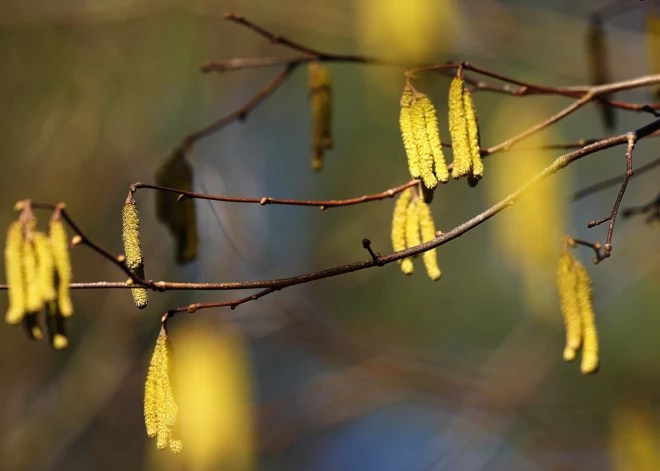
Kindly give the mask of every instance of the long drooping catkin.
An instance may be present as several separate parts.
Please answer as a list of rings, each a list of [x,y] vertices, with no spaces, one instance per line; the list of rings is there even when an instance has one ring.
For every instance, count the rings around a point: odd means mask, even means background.
[[[331,134],[332,108],[332,84],[329,69],[316,61],[309,62],[309,79],[310,95],[313,119],[313,135],[312,168],[316,171],[321,171],[323,164],[324,151],[332,148],[333,144]]]
[[[445,183],[449,180],[449,174],[443,151],[439,134],[439,130],[436,111],[434,106],[430,99],[425,95],[420,94],[419,105],[423,110],[426,129],[426,133],[431,150],[433,155],[435,175],[440,182]]]
[[[178,408],[173,395],[170,377],[170,363],[172,359],[173,351],[171,342],[162,328],[151,360],[145,385],[144,406],[144,413],[147,435],[151,438],[156,438],[158,449],[165,449],[169,446],[172,451],[177,454],[182,451],[182,442],[172,438],[172,430],[176,423],[178,414]]]
[[[419,221],[419,215],[418,204],[419,200],[412,200],[407,208],[406,215],[406,244],[408,248],[416,246],[421,244]]]
[[[69,253],[68,240],[66,230],[62,221],[58,216],[54,216],[49,225],[49,235],[55,268],[58,280],[57,291],[57,297],[60,314],[65,317],[70,317],[73,313],[73,306],[70,295],[69,287],[72,277],[72,271]]]
[[[582,341],[582,322],[577,295],[577,275],[574,269],[574,260],[568,248],[564,248],[559,260],[559,264],[557,274],[557,283],[560,300],[560,305],[564,321],[566,333],[566,342],[563,357],[565,361],[572,361],[576,355],[576,351],[580,348]]]
[[[130,194],[123,206],[122,231],[126,261],[126,265],[133,274],[143,280],[145,276],[144,269],[143,257],[140,244],[140,236],[139,229],[140,225],[139,214],[134,201]],[[131,289],[135,305],[140,309],[146,308],[148,301],[147,289],[143,287],[137,287]]]
[[[25,303],[25,309],[27,313],[34,313],[38,312],[42,309],[43,305],[39,274],[35,247],[30,239],[26,238],[23,241],[23,268],[25,283],[25,290],[26,294]]]
[[[7,234],[5,250],[5,260],[7,283],[9,287],[8,298],[9,296],[9,308],[5,317],[6,322],[10,324],[19,324],[25,315],[25,285],[22,265],[23,255],[23,224],[19,221],[15,221],[10,224]]]
[[[480,149],[480,136],[475,106],[471,94],[468,90],[464,90],[463,98],[468,136],[471,158],[472,169],[467,181],[471,186],[475,186],[479,180],[483,177],[484,171],[484,167],[481,160]]]
[[[583,340],[581,370],[582,374],[588,374],[597,372],[599,368],[599,352],[598,337],[595,322],[595,317],[593,309],[591,282],[589,275],[586,269],[579,261],[575,261],[574,264],[577,280],[576,286],[577,298],[582,324],[582,332]]]
[[[464,84],[462,78],[456,77],[452,81],[449,89],[448,108],[449,131],[451,136],[454,159],[453,162],[452,177],[456,179],[470,174],[472,170],[472,157],[470,146],[466,116],[465,105],[463,96],[464,90]]]
[[[421,177],[420,162],[420,157],[418,147],[413,130],[412,111],[412,105],[414,100],[412,87],[409,84],[404,87],[400,103],[401,108],[399,122],[404,146],[407,155],[409,171],[413,179]]]
[[[406,215],[407,209],[413,194],[412,188],[408,188],[402,192],[396,201],[392,221],[392,230],[391,235],[393,250],[396,252],[406,249]],[[413,264],[411,259],[408,257],[399,261],[403,273],[408,275],[413,273]]]
[[[425,187],[430,190],[434,189],[437,185],[438,181],[434,171],[434,155],[427,131],[427,125],[425,113],[425,109],[431,101],[423,94],[416,91],[411,108],[411,118],[413,135],[417,146],[419,158],[420,176]]]
[[[422,242],[428,242],[435,239],[435,227],[430,208],[427,204],[421,201],[417,202],[419,216],[419,220]],[[435,281],[441,278],[441,273],[437,261],[436,249],[435,248],[422,253],[423,260],[428,276]]]
[[[57,296],[55,285],[55,266],[50,242],[47,236],[41,232],[36,232],[33,239],[38,261],[39,279],[39,285],[42,301],[46,303],[55,300]]]

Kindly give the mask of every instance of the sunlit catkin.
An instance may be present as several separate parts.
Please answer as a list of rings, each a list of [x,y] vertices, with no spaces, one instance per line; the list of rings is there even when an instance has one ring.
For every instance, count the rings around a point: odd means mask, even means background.
[[[411,116],[413,135],[418,148],[420,176],[425,187],[430,190],[434,189],[437,185],[438,181],[434,171],[434,156],[430,141],[427,132],[425,109],[425,102],[431,103],[427,96],[419,92],[415,92],[413,102],[411,108]]]
[[[419,216],[419,220],[422,242],[428,242],[435,239],[435,227],[430,208],[427,204],[421,201],[417,202]],[[441,278],[441,273],[437,261],[436,249],[434,248],[423,253],[422,257],[428,276],[435,281]]]
[[[155,349],[151,360],[145,385],[144,408],[144,413],[147,435],[151,438],[156,438],[157,448],[163,450],[169,446],[172,451],[177,454],[182,451],[182,441],[172,439],[172,430],[176,423],[178,412],[178,408],[174,398],[170,377],[170,363],[172,359],[173,351],[171,343],[166,334],[164,329],[162,329],[157,341]]]
[[[590,19],[587,33],[586,44],[589,68],[589,77],[592,85],[602,85],[611,82],[608,63],[606,38],[601,19],[597,15],[593,15]],[[608,105],[603,103],[598,103],[602,114],[603,124],[608,131],[613,129],[615,125],[615,120],[614,109]],[[601,98],[608,98],[606,95]]]
[[[450,85],[448,103],[448,120],[454,158],[452,172],[452,177],[456,179],[470,174],[472,170],[472,160],[464,100],[463,96],[464,90],[464,84],[461,78],[455,76]]]
[[[36,232],[33,239],[38,261],[39,281],[39,287],[41,294],[42,302],[49,302],[55,300],[57,296],[55,285],[55,267],[50,242],[47,236],[41,232]]]
[[[8,295],[9,299],[9,308],[5,317],[6,322],[10,324],[18,324],[22,319],[25,313],[25,287],[22,264],[23,238],[23,227],[20,221],[15,221],[10,224],[7,234],[5,253],[6,278],[9,289]]]
[[[400,194],[396,201],[393,213],[391,237],[392,241],[393,249],[396,252],[406,249],[406,214],[408,206],[413,194],[412,188],[408,188]],[[402,273],[409,275],[413,273],[413,264],[411,259],[408,257],[399,261]]]
[[[409,171],[413,179],[421,177],[420,164],[420,158],[413,130],[412,114],[413,92],[411,85],[405,85],[400,102],[401,109],[399,121],[402,138],[408,161]]]
[[[62,221],[59,217],[55,217],[50,221],[49,228],[49,235],[55,269],[58,281],[57,290],[57,299],[61,316],[68,317],[73,314],[73,306],[70,295],[69,286],[72,276],[72,271],[69,253],[68,240],[66,230]]]
[[[566,342],[563,357],[565,361],[572,361],[576,355],[576,351],[580,348],[582,340],[582,321],[579,308],[577,294],[577,274],[573,267],[574,260],[568,248],[565,248],[560,256],[557,274],[557,284],[566,333]]]
[[[142,279],[145,277],[144,268],[143,257],[140,244],[140,235],[139,231],[140,223],[138,210],[131,195],[129,195],[123,206],[122,231],[126,264],[131,272],[136,276]],[[140,309],[146,308],[148,303],[148,297],[146,288],[140,287],[131,289],[135,305]]]
[[[645,29],[647,46],[647,53],[648,69],[651,74],[660,74],[660,15],[657,14],[653,7],[649,7],[647,12]],[[651,89],[653,92],[653,98],[656,100],[660,100],[660,85],[654,85]]]
[[[582,331],[583,339],[581,369],[582,374],[588,374],[597,372],[599,368],[599,352],[598,337],[595,322],[595,317],[593,309],[591,282],[589,275],[586,269],[579,261],[574,261],[574,268],[577,278],[576,290],[578,303],[582,322]]]
[[[416,246],[421,244],[420,230],[419,225],[419,219],[418,200],[413,200],[408,206],[406,213],[406,244],[408,248]]]
[[[449,173],[442,148],[439,132],[436,110],[430,99],[425,95],[420,100],[420,104],[424,111],[425,122],[426,126],[426,132],[433,155],[435,175],[440,182],[445,183],[449,180]]]
[[[468,177],[468,182],[471,186],[475,186],[479,180],[483,177],[484,171],[484,167],[481,159],[480,148],[480,136],[476,109],[471,94],[468,90],[464,90],[463,98],[470,149],[472,167],[470,175]]]
[[[39,311],[43,308],[43,303],[41,295],[40,279],[39,274],[35,247],[31,240],[25,238],[23,241],[23,267],[25,279],[25,290],[26,294],[25,301],[25,308],[26,312],[34,313]]]
[[[322,170],[323,163],[324,151],[332,148],[333,144],[331,134],[332,106],[332,86],[330,73],[328,69],[317,61],[313,61],[309,63],[309,78],[310,96],[313,119],[313,139],[312,166],[313,170],[318,171]]]

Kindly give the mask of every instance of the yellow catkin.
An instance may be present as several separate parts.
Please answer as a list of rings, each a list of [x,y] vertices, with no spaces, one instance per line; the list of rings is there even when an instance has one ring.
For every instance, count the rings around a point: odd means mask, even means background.
[[[25,279],[25,308],[27,312],[37,312],[42,309],[43,303],[41,295],[40,280],[38,268],[36,251],[33,242],[27,238],[23,240],[23,267]]]
[[[589,77],[592,85],[602,85],[611,82],[611,77],[609,71],[607,52],[607,46],[605,34],[603,27],[602,21],[599,17],[594,15],[590,19],[587,32],[586,44],[589,68]],[[607,130],[612,130],[615,125],[615,117],[613,108],[603,103],[599,103],[604,124]],[[607,95],[602,97],[607,99]]]
[[[5,254],[6,277],[9,288],[8,296],[9,298],[9,308],[5,317],[6,322],[10,324],[17,324],[21,322],[25,313],[25,287],[22,264],[23,237],[23,228],[21,222],[15,221],[10,224],[7,234]]]
[[[309,62],[309,81],[311,105],[313,118],[313,139],[312,166],[313,170],[318,171],[322,170],[323,163],[324,151],[332,148],[333,144],[331,134],[332,108],[332,86],[330,72],[326,67],[315,61]]]
[[[51,345],[54,349],[59,350],[66,348],[68,345],[68,340],[65,331],[65,320],[59,311],[57,299],[53,301],[48,302],[46,306],[46,323]]]
[[[581,371],[584,375],[597,372],[599,368],[599,352],[598,337],[595,322],[595,317],[593,309],[591,282],[589,275],[586,269],[579,261],[574,261],[574,268],[577,278],[576,292],[582,323],[583,346],[582,351]]]
[[[468,90],[464,90],[463,98],[468,134],[471,157],[472,167],[468,182],[472,186],[476,185],[479,180],[483,177],[484,171],[484,167],[481,159],[480,150],[480,137],[477,114],[473,99],[471,94]]]
[[[420,105],[424,111],[424,115],[426,128],[426,132],[433,155],[435,174],[437,178],[440,182],[445,183],[449,180],[449,173],[442,148],[440,137],[436,111],[434,106],[430,99],[424,94],[419,100]]]
[[[73,305],[70,297],[69,286],[72,276],[72,272],[69,251],[67,234],[63,222],[59,219],[51,219],[49,226],[49,235],[55,269],[58,281],[57,288],[57,296],[59,311],[63,317],[70,317],[73,313]]]
[[[435,239],[435,226],[430,207],[424,202],[418,201],[418,206],[419,220],[422,242],[428,242]],[[423,260],[428,276],[435,281],[441,278],[441,271],[438,266],[437,259],[436,249],[432,249],[422,253]]]
[[[419,158],[420,176],[424,185],[427,189],[431,190],[437,187],[438,181],[434,171],[434,157],[433,152],[427,131],[424,101],[430,102],[427,96],[416,91],[411,108],[411,118],[413,135],[417,146]]]
[[[196,207],[194,199],[189,199],[179,202],[177,193],[158,191],[156,195],[156,213],[159,220],[167,226],[175,241],[176,247],[176,262],[182,265],[193,261],[197,256],[199,242],[196,213]],[[172,157],[167,159],[155,173],[156,185],[187,191],[193,191],[193,168],[182,153],[175,153]]]
[[[421,177],[420,166],[420,162],[419,153],[413,132],[412,113],[413,91],[409,84],[404,87],[400,103],[401,108],[399,121],[402,138],[408,161],[409,171],[413,179]]]
[[[406,212],[406,244],[408,248],[419,245],[421,244],[421,240],[419,226],[419,221],[418,200],[413,200],[409,205]]]
[[[577,274],[573,267],[574,260],[568,248],[565,248],[560,256],[557,274],[557,284],[566,333],[566,342],[563,357],[565,361],[572,361],[576,355],[576,351],[580,348],[582,341],[582,321],[579,308],[577,294]]]
[[[43,338],[43,334],[41,328],[39,324],[39,312],[27,312],[23,318],[22,322],[24,329],[31,340],[40,340]]]
[[[408,188],[402,192],[396,201],[393,213],[391,238],[393,249],[396,252],[406,249],[406,211],[413,194],[412,188]],[[411,258],[406,258],[399,261],[403,273],[409,275],[413,273],[413,266]]]
[[[648,69],[651,74],[660,74],[660,15],[651,7],[649,7],[647,12],[645,30],[646,28],[647,53]],[[653,98],[656,100],[660,100],[660,85],[655,85],[652,87],[653,93]]]
[[[174,398],[170,376],[170,366],[173,354],[172,346],[163,329],[158,338],[150,364],[145,385],[144,406],[144,413],[147,435],[151,438],[156,438],[157,448],[163,450],[169,446],[173,453],[177,454],[181,452],[183,446],[180,440],[172,439],[172,430],[175,425],[178,414],[178,408]]]
[[[57,296],[55,285],[55,267],[50,242],[47,236],[41,232],[34,233],[34,243],[38,260],[39,280],[39,286],[41,293],[41,297],[44,302],[49,302],[55,300]]]
[[[450,85],[448,103],[448,118],[454,158],[453,162],[452,177],[456,179],[470,174],[472,170],[472,162],[466,117],[465,107],[463,98],[464,86],[463,80],[455,76]]]
[[[140,226],[139,213],[133,199],[130,195],[123,206],[122,223],[122,231],[126,264],[131,272],[136,276],[142,279],[145,277],[144,270],[143,256],[140,244],[140,235],[139,230]],[[146,308],[148,303],[148,297],[146,288],[141,287],[132,289],[133,300],[136,306],[140,309]]]

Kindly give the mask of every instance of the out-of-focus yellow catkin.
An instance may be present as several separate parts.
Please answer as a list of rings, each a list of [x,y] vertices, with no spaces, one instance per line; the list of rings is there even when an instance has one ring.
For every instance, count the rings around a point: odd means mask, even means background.
[[[657,471],[660,467],[660,450],[657,445],[659,439],[655,412],[652,402],[645,391],[634,388],[635,393],[623,397],[620,403],[612,410],[610,415],[609,452],[611,460],[611,471]]]
[[[660,74],[660,17],[653,7],[649,7],[647,12],[645,28],[647,48],[647,53],[648,69],[651,74]],[[660,85],[655,85],[652,87],[653,95],[654,100],[660,100]]]
[[[484,167],[481,159],[480,150],[480,136],[476,109],[471,94],[468,90],[464,90],[463,98],[471,157],[472,167],[468,182],[471,186],[475,186],[479,180],[483,177],[484,171]]]
[[[575,261],[573,269],[575,270],[577,278],[576,290],[582,325],[583,344],[582,351],[581,371],[584,375],[597,372],[599,368],[599,352],[598,337],[595,322],[595,317],[593,309],[591,282],[589,275],[586,269],[579,261]]]
[[[130,194],[123,206],[122,223],[122,231],[126,264],[131,272],[139,278],[144,279],[144,264],[142,252],[140,244],[140,236],[139,229],[140,225],[139,214],[134,200]],[[146,288],[140,287],[131,289],[135,305],[140,309],[146,308],[148,303],[148,296]]]
[[[592,85],[602,85],[611,82],[611,77],[609,72],[606,37],[600,17],[593,15],[590,19],[587,32],[586,44],[589,67],[589,78]],[[615,126],[615,117],[613,108],[603,103],[598,103],[601,111],[604,127],[608,130],[612,130]],[[607,99],[607,96],[602,97]]]
[[[40,278],[38,268],[36,252],[34,245],[30,239],[26,238],[23,241],[23,267],[26,287],[25,290],[26,295],[25,300],[25,310],[28,312],[37,312],[41,310],[43,306],[41,294]]]
[[[23,237],[23,227],[21,221],[15,221],[10,224],[7,234],[5,250],[5,262],[7,283],[9,287],[8,293],[9,301],[9,308],[5,317],[6,322],[10,324],[18,324],[22,319],[25,313],[25,285],[22,265]]]
[[[445,183],[449,180],[449,174],[443,151],[439,134],[439,130],[436,111],[432,101],[426,95],[422,95],[419,99],[419,106],[423,109],[426,128],[426,132],[433,156],[435,175],[440,182]]]
[[[310,97],[313,119],[313,139],[312,166],[313,170],[318,171],[322,170],[323,163],[324,151],[333,148],[331,133],[332,107],[332,86],[330,73],[328,69],[317,61],[311,61],[308,66],[309,76]]]
[[[421,201],[417,202],[419,216],[419,220],[422,242],[428,242],[435,239],[435,226],[430,208],[427,204]],[[423,253],[422,257],[428,276],[435,281],[441,278],[441,273],[437,261],[436,249],[432,249]]]
[[[452,177],[456,179],[470,174],[472,170],[472,158],[466,116],[465,105],[463,97],[464,89],[464,81],[460,78],[455,76],[450,85],[448,103],[448,120],[454,158],[453,162]]]
[[[177,454],[181,452],[183,446],[180,440],[172,440],[172,430],[175,425],[178,414],[178,408],[174,398],[170,377],[170,368],[173,352],[171,343],[163,328],[157,342],[151,360],[145,385],[144,406],[144,413],[147,435],[151,438],[156,438],[157,448],[163,450],[169,446],[173,452]]]
[[[396,201],[393,213],[392,224],[391,237],[393,249],[396,252],[406,249],[406,211],[413,194],[412,188],[408,188],[400,194]],[[413,273],[413,266],[411,258],[406,258],[399,261],[400,266],[403,273],[408,275]]]
[[[55,269],[58,281],[57,290],[57,296],[59,311],[63,317],[70,317],[73,313],[73,306],[70,295],[69,286],[72,276],[72,271],[69,253],[67,233],[62,220],[58,218],[55,218],[50,220],[49,229],[49,235]]]
[[[572,361],[576,355],[576,351],[580,348],[582,341],[582,321],[579,308],[577,294],[577,274],[573,267],[574,259],[566,246],[560,256],[557,274],[557,284],[566,333],[566,342],[563,357],[565,361]]]
[[[418,200],[413,200],[408,206],[406,212],[406,244],[408,248],[422,244],[421,243],[420,231],[419,224],[419,219]]]
[[[39,285],[41,296],[43,302],[49,302],[55,300],[57,296],[55,285],[55,267],[50,242],[47,236],[41,232],[36,232],[33,239],[38,261],[39,279]]]
[[[413,130],[412,112],[413,96],[413,91],[411,85],[405,85],[400,102],[401,109],[400,114],[399,121],[402,138],[408,161],[409,171],[413,179],[421,176],[419,151]]]
[[[419,158],[420,175],[423,183],[426,188],[432,190],[437,186],[438,182],[434,170],[434,158],[432,149],[427,132],[424,101],[431,102],[426,95],[415,91],[413,102],[411,108],[411,118],[413,134],[417,146]]]
[[[54,349],[59,350],[66,348],[68,345],[68,340],[65,331],[65,320],[59,311],[57,299],[46,304],[46,323],[51,345]]]

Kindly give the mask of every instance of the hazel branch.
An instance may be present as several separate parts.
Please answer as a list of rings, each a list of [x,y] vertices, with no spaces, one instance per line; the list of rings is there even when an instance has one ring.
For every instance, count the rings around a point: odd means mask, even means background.
[[[305,200],[285,199],[268,197],[254,198],[245,198],[211,195],[186,191],[155,185],[138,182],[131,186],[132,193],[141,188],[175,193],[179,194],[179,201],[183,201],[187,199],[202,199],[206,200],[239,203],[248,203],[259,204],[263,206],[271,204],[303,206],[316,206],[323,210],[327,208],[353,205],[390,198],[410,187],[414,186],[418,184],[418,180],[412,180],[404,184],[375,194],[341,200]]]

